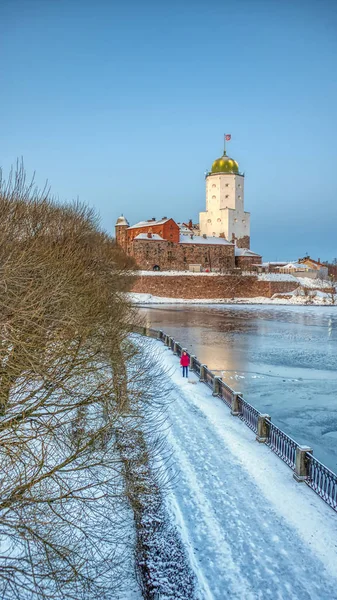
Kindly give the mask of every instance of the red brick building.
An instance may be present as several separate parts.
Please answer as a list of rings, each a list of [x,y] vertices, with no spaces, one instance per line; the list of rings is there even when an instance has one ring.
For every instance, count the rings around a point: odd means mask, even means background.
[[[159,221],[152,219],[130,226],[124,216],[120,216],[116,224],[116,241],[128,255],[133,256],[141,269],[146,270],[178,270],[185,271],[192,270],[229,272],[237,270],[252,270],[252,265],[261,263],[262,257],[248,250],[243,251],[237,248],[234,243],[228,241],[223,237],[211,237],[195,235],[195,229],[191,223],[180,228],[172,218],[164,218]]]

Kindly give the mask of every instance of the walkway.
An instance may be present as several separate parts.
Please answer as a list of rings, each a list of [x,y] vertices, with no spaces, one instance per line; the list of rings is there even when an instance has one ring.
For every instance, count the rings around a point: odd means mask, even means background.
[[[180,531],[198,580],[201,600],[251,600],[272,598],[276,600],[337,600],[337,514],[330,508],[305,485],[296,483],[289,468],[265,446],[257,443],[254,434],[237,418],[231,416],[228,408],[191,374],[188,381],[182,378],[178,359],[159,342],[149,341],[161,356],[166,372],[167,383],[171,388],[171,404],[168,409],[170,424],[168,441],[173,453],[171,470],[177,475],[167,496],[169,510]]]

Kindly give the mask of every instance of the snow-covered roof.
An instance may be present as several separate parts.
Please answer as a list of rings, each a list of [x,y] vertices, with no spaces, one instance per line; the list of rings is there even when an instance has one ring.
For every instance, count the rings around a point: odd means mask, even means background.
[[[180,244],[194,244],[217,245],[234,245],[228,241],[224,238],[216,237],[208,237],[192,235],[188,235],[180,234]]]
[[[253,257],[262,256],[250,250],[245,248],[241,248],[235,247],[235,256],[244,256]]]
[[[141,233],[134,237],[135,240],[145,240],[149,241],[153,240],[158,241],[163,241],[163,238],[158,234],[151,234],[151,237],[149,237],[147,233]]]
[[[327,268],[327,264],[326,266],[325,264],[315,260],[310,257],[306,257],[303,259],[299,259],[301,264],[305,263],[304,264],[308,262],[313,264],[315,266],[319,267],[323,267]]]
[[[156,225],[160,225],[165,223],[171,219],[166,218],[158,221],[154,220],[143,221],[139,222],[134,225],[130,226],[129,229],[146,227],[150,227]]]
[[[301,263],[291,262],[278,267],[275,267],[279,269],[298,270],[311,270],[309,266]]]
[[[117,227],[119,225],[125,225],[129,226],[129,224],[127,220],[124,216],[125,215],[122,215],[117,219],[116,223]]]
[[[263,262],[261,266],[266,267],[270,266],[271,265],[276,266],[274,265],[283,266],[289,263],[286,261],[269,261],[267,262]]]

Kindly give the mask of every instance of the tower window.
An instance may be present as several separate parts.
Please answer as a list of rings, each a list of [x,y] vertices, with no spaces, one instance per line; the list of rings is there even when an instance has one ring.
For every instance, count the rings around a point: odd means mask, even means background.
[[[212,197],[213,200],[217,198],[216,197],[214,194]]]
[[[227,183],[224,185],[227,187],[229,187],[229,184]]]
[[[241,188],[241,184],[239,182],[238,187]]]
[[[219,218],[218,217],[217,222],[220,222],[221,224],[221,218]]]
[[[242,221],[242,223],[245,223],[246,222],[244,218]]]
[[[238,195],[238,199],[241,199],[241,195]]]
[[[225,194],[225,198],[229,198],[229,197],[228,193],[226,196]]]
[[[235,218],[234,220],[235,224],[237,222],[237,218]]]
[[[212,186],[212,188],[216,188],[216,184],[213,183]]]
[[[211,223],[211,219],[208,219],[207,222],[210,223]]]

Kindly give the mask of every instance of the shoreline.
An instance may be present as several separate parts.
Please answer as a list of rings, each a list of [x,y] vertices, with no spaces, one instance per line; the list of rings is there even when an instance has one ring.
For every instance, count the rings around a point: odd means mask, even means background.
[[[313,298],[308,302],[307,296],[297,296],[295,295],[290,298],[283,299],[279,297],[275,298],[259,297],[249,298],[221,299],[217,298],[213,299],[205,299],[201,298],[195,299],[189,299],[155,296],[150,294],[134,293],[130,292],[128,295],[132,302],[143,306],[169,304],[176,305],[182,305],[186,304],[191,305],[251,305],[292,306],[305,306],[310,307],[317,306],[330,308],[335,306],[337,309],[337,304],[332,304],[331,300],[324,295]]]

